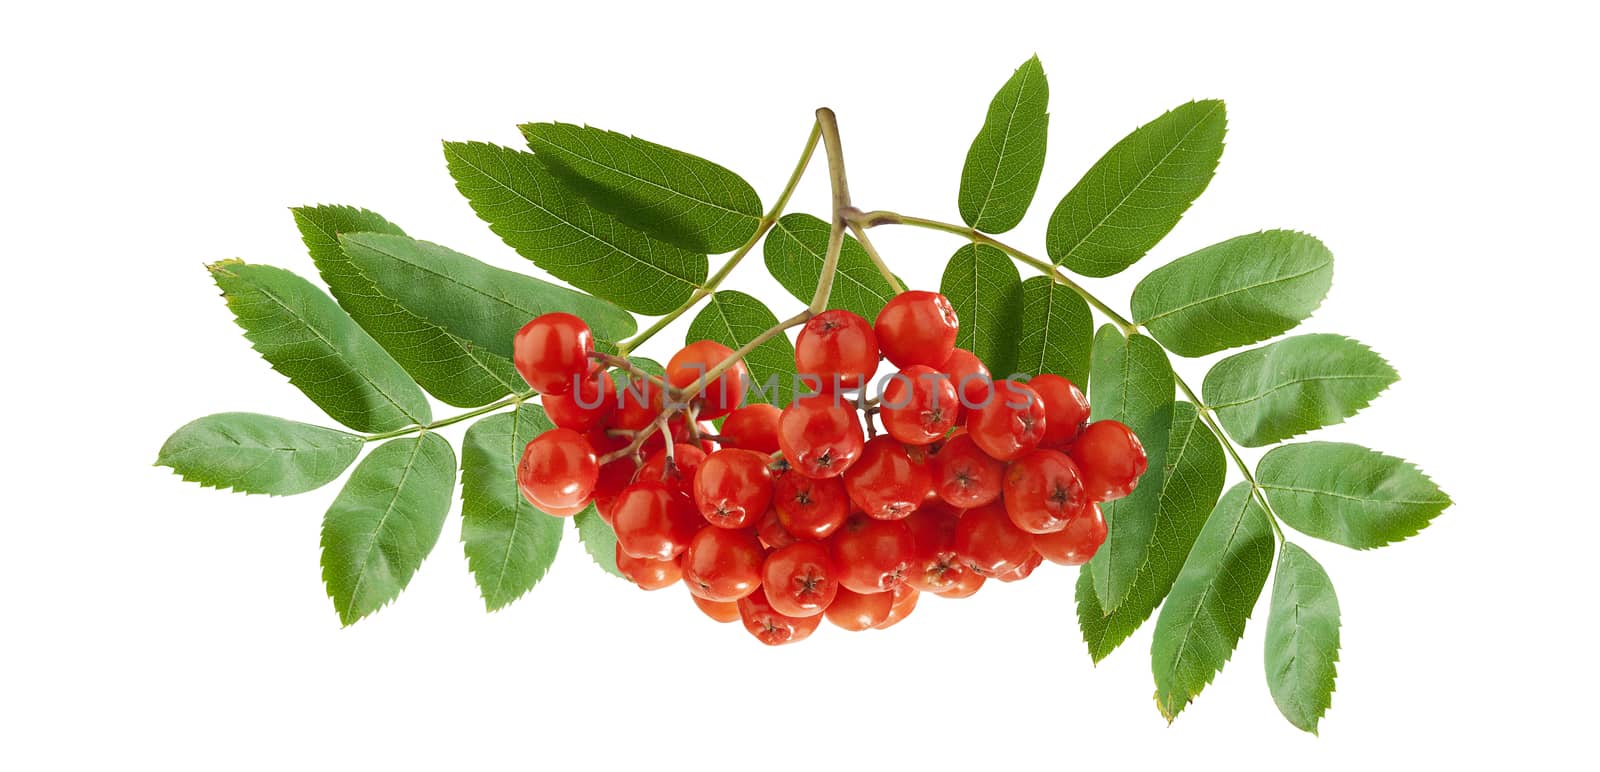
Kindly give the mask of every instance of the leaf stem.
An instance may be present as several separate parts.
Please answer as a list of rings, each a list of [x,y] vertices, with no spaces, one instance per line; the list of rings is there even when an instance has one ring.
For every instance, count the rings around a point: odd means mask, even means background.
[[[887,265],[868,237],[865,228],[858,222],[850,220],[849,227],[880,273],[886,280],[895,294],[903,293],[905,289]]]
[[[453,416],[442,418],[425,425],[416,424],[391,431],[364,436],[364,441],[371,442],[394,438],[418,432],[433,430],[452,425],[508,407],[516,406],[535,396],[536,392],[530,390],[522,393],[512,395],[490,404]]]
[[[761,241],[781,216],[810,162],[821,135],[821,125],[819,121],[812,128],[800,157],[780,195],[758,222],[758,227],[749,239],[699,288],[682,305],[654,321],[645,329],[632,338],[618,345],[618,356],[625,356],[666,327],[715,291],[731,272]]]

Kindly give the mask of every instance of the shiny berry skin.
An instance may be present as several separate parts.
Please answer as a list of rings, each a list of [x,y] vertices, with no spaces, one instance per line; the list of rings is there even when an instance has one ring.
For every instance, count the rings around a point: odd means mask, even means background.
[[[513,338],[513,359],[515,367],[532,388],[541,394],[565,394],[571,391],[575,380],[587,375],[593,367],[589,355],[594,349],[594,340],[588,325],[572,314],[556,312],[541,315],[525,324]]]
[[[751,593],[761,582],[761,569],[766,553],[753,529],[736,530],[719,528],[703,528],[692,540],[681,561],[683,577],[692,594],[714,601],[734,601]]]
[[[949,376],[950,382],[956,389],[963,407],[968,408],[976,407],[985,403],[993,392],[993,385],[990,373],[980,359],[970,351],[960,348],[955,348],[943,364],[939,367],[939,371]]]
[[[914,549],[911,568],[906,581],[908,585],[922,591],[940,593],[956,587],[970,570],[953,549],[954,535],[961,513],[940,503],[925,505],[905,520],[913,536]]]
[[[797,542],[768,554],[762,569],[762,585],[773,608],[783,614],[794,617],[814,616],[822,613],[835,598],[838,588],[836,572],[826,546],[816,542]]]
[[[612,524],[612,513],[615,501],[622,491],[632,483],[637,473],[638,465],[633,458],[621,458],[601,466],[594,491],[593,502],[599,515],[608,526]]]
[[[900,293],[891,299],[878,314],[874,327],[879,347],[886,358],[898,368],[920,365],[936,368],[944,364],[954,348],[958,330],[957,317],[947,298],[939,293],[913,290]]]
[[[1016,526],[1032,534],[1051,533],[1062,529],[1090,503],[1081,480],[1077,466],[1067,455],[1057,450],[1036,449],[1008,464],[1003,487],[1003,502],[1008,515]]]
[[[1028,383],[1044,404],[1046,419],[1046,431],[1038,446],[1048,448],[1060,448],[1071,443],[1079,434],[1087,423],[1090,413],[1090,405],[1082,391],[1068,379],[1055,374],[1043,374],[1031,378]]]
[[[640,430],[652,423],[659,416],[663,409],[665,396],[661,385],[652,379],[642,378],[632,378],[619,393],[619,402],[612,421],[615,428],[626,430]]]
[[[904,518],[921,506],[933,484],[932,472],[923,458],[914,460],[901,443],[889,436],[880,436],[866,442],[860,457],[842,477],[848,498],[859,510],[872,517],[887,520]]]
[[[958,576],[954,586],[936,594],[941,598],[954,599],[960,599],[970,597],[976,593],[982,587],[986,580],[984,576],[974,571],[969,570]]]
[[[526,446],[517,467],[517,482],[522,495],[533,505],[548,513],[557,515],[574,514],[588,504],[594,492],[599,473],[598,457],[584,436],[569,429],[556,428],[542,433]]]
[[[1026,561],[1012,569],[995,577],[999,581],[1008,583],[1026,579],[1043,561],[1043,557],[1035,550]]]
[[[615,550],[616,565],[620,573],[642,589],[649,591],[660,589],[678,582],[682,575],[678,560],[661,560],[633,558],[622,551],[619,545]]]
[[[1054,563],[1070,566],[1082,565],[1090,560],[1106,538],[1108,529],[1098,504],[1090,504],[1068,523],[1063,530],[1053,533],[1033,536],[1034,549],[1046,559]]]
[[[1141,442],[1128,426],[1113,420],[1091,422],[1071,447],[1068,453],[1077,464],[1088,496],[1095,501],[1108,501],[1126,496],[1134,490],[1148,466],[1147,456]]]
[[[703,460],[694,476],[693,497],[701,513],[710,524],[722,528],[742,528],[756,525],[759,518],[767,512],[773,498],[773,482],[768,457],[753,451],[729,448],[717,451]]]
[[[702,340],[691,343],[676,353],[666,365],[666,380],[674,387],[682,389],[692,385],[734,353],[732,349],[714,341]],[[708,420],[724,416],[742,404],[749,379],[748,369],[741,358],[695,396],[703,402],[698,417]]]
[[[860,456],[864,443],[864,432],[858,413],[846,403],[835,401],[833,394],[802,397],[793,401],[780,415],[778,438],[780,449],[793,471],[811,478],[826,478],[839,476]]]
[[[551,422],[557,426],[585,433],[607,421],[616,410],[619,399],[612,380],[609,374],[602,371],[597,371],[578,380],[577,388],[565,394],[552,394],[541,396],[541,404]]]
[[[691,594],[690,598],[699,609],[708,617],[717,623],[728,623],[739,621],[740,617],[737,602],[710,601]]]
[[[668,457],[664,448],[653,452],[639,469],[635,480],[656,480],[666,482],[688,496],[693,496],[693,486],[699,466],[707,459],[707,455],[699,446],[675,442],[672,469],[667,466]]]
[[[780,549],[798,541],[783,525],[775,508],[767,511],[760,519],[756,527],[759,538],[764,546],[770,549]]]
[[[872,327],[863,317],[846,310],[836,309],[822,312],[807,322],[802,328],[795,341],[795,359],[798,376],[823,391],[839,389],[854,390],[869,382],[880,364],[877,339]]]
[[[612,508],[612,519],[619,547],[631,557],[670,560],[683,553],[705,523],[691,501],[675,487],[657,480],[640,480],[626,488],[618,497]]]
[[[757,403],[744,406],[734,411],[725,419],[719,433],[725,446],[750,450],[770,455],[778,451],[778,424],[781,410],[772,404]]]
[[[941,500],[958,509],[977,507],[994,501],[1000,497],[1007,463],[992,458],[978,447],[969,434],[960,434],[950,439],[938,453],[932,457],[935,490]]]
[[[861,631],[870,629],[883,622],[889,617],[894,601],[894,593],[890,591],[869,593],[858,593],[841,586],[837,591],[836,597],[823,614],[831,624],[849,631]]]
[[[907,585],[901,585],[891,592],[892,600],[889,615],[882,621],[875,625],[871,629],[883,630],[893,626],[908,617],[915,608],[920,594],[918,590]]]
[[[1033,553],[1033,537],[1013,523],[999,502],[965,511],[957,525],[953,540],[953,549],[970,568],[979,574],[987,577],[1000,575],[1026,562]]]
[[[961,408],[955,387],[945,375],[929,367],[917,365],[906,368],[888,378],[880,400],[880,418],[887,434],[904,443],[914,445],[927,445],[942,439],[954,425]]]
[[[739,600],[738,605],[741,620],[748,631],[766,645],[780,645],[798,642],[810,636],[821,622],[821,616],[795,617],[784,615],[773,608],[762,590],[758,588],[755,592]]]
[[[850,517],[830,539],[830,552],[842,586],[859,593],[890,591],[904,582],[910,570],[915,548],[912,533],[902,520],[877,520],[858,513]]]
[[[1007,380],[996,383],[996,395],[983,406],[967,411],[966,428],[975,443],[989,456],[1004,461],[1015,459],[1038,445],[1047,428],[1044,404],[1033,390],[1020,382]]]
[[[844,523],[849,513],[850,503],[843,481],[838,478],[815,479],[802,476],[791,471],[777,477],[774,483],[773,506],[782,527],[797,540],[820,540],[828,537]]]

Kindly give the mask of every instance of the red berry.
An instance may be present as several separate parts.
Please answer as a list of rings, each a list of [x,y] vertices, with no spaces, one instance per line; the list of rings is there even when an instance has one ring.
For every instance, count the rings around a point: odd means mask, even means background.
[[[724,421],[719,432],[725,446],[755,451],[769,455],[778,452],[778,426],[781,410],[772,404],[757,403],[744,406],[732,412]]]
[[[899,441],[914,445],[926,445],[943,438],[954,425],[960,409],[959,401],[954,385],[945,375],[929,367],[917,365],[906,368],[889,377],[880,399],[880,418],[887,433]]]
[[[773,608],[787,616],[804,617],[820,614],[833,602],[838,589],[838,583],[828,549],[818,542],[797,542],[768,555],[762,569],[762,585]]]
[[[542,433],[527,445],[518,465],[517,478],[520,491],[531,504],[551,514],[574,514],[588,504],[594,492],[599,472],[598,457],[584,436],[569,429],[558,428]]]
[[[619,403],[612,422],[617,429],[637,431],[651,424],[662,412],[664,404],[664,393],[660,383],[652,379],[644,378],[632,378],[619,394]]]
[[[565,394],[571,391],[575,381],[587,375],[593,367],[589,355],[594,349],[594,340],[589,327],[579,318],[571,314],[556,312],[544,314],[530,321],[519,330],[513,341],[513,358],[515,367],[532,388],[542,394]]]
[[[792,470],[807,477],[826,478],[839,476],[858,458],[864,444],[864,433],[858,414],[854,409],[837,401],[834,395],[815,395],[798,398],[780,415],[778,439],[781,451]]]
[[[970,351],[956,347],[938,370],[949,376],[950,382],[956,389],[963,407],[970,408],[980,406],[989,400],[994,391],[991,375],[980,359]]]
[[[765,552],[753,529],[736,530],[720,528],[703,528],[692,540],[682,559],[683,577],[692,594],[718,601],[734,601],[752,592],[761,582],[761,569]]]
[[[1033,543],[1031,535],[1020,529],[1012,522],[1002,506],[998,502],[966,511],[957,524],[953,541],[953,549],[971,569],[984,576],[998,576],[1024,563],[1033,552]]]
[[[846,521],[850,504],[843,481],[838,478],[815,479],[802,476],[791,471],[777,477],[774,483],[773,505],[781,526],[796,539],[820,540],[828,537]]]
[[[737,602],[710,601],[691,594],[691,598],[697,607],[710,618],[714,621],[720,623],[731,623],[740,619],[740,614]]]
[[[1046,431],[1038,446],[1048,448],[1058,448],[1072,442],[1082,430],[1090,415],[1090,406],[1082,391],[1068,379],[1055,374],[1042,374],[1029,379],[1028,386],[1034,390],[1044,404],[1046,419]]]
[[[1113,420],[1091,422],[1071,447],[1069,454],[1078,465],[1087,495],[1094,501],[1106,501],[1124,497],[1133,491],[1149,465],[1142,443],[1128,426]]]
[[[1043,558],[1036,550],[1026,561],[1003,574],[997,575],[995,578],[1002,582],[1013,582],[1025,579],[1043,562]]]
[[[541,403],[550,421],[559,427],[571,429],[580,432],[587,432],[606,421],[617,408],[618,396],[610,375],[602,371],[598,371],[577,381],[577,388],[565,394],[550,394],[542,396]]]
[[[964,509],[984,505],[1000,497],[1007,463],[992,458],[980,449],[969,434],[963,433],[951,438],[932,459],[935,490],[941,499],[955,508]]]
[[[986,580],[984,576],[972,570],[967,570],[958,577],[954,585],[950,588],[938,593],[940,598],[955,599],[967,598],[975,594],[983,585]]]
[[[879,347],[886,358],[898,368],[920,365],[939,367],[948,359],[954,347],[958,331],[958,320],[947,298],[937,293],[913,290],[900,293],[890,300],[878,314],[874,327]]]
[[[1098,504],[1091,504],[1070,520],[1063,530],[1050,534],[1034,535],[1033,540],[1034,548],[1040,555],[1054,563],[1071,566],[1082,565],[1090,560],[1107,536],[1107,527]]]
[[[758,522],[757,533],[763,545],[770,549],[780,549],[797,542],[796,537],[787,530],[782,524],[776,508],[767,511]]]
[[[798,376],[821,391],[850,390],[862,388],[869,382],[879,363],[878,343],[872,327],[864,318],[850,311],[836,309],[822,312],[806,323],[798,335],[795,344],[795,358]]]
[[[612,517],[618,544],[625,553],[633,557],[669,560],[683,553],[704,523],[690,499],[674,487],[657,480],[640,480],[631,485],[620,494],[613,506]]]
[[[907,617],[915,609],[920,594],[918,590],[907,585],[901,585],[891,592],[892,599],[890,613],[884,620],[873,626],[873,629],[886,629],[898,623]]]
[[[601,466],[594,491],[593,502],[599,515],[609,525],[613,524],[612,514],[615,501],[622,491],[632,483],[635,478],[638,467],[637,460],[630,458],[621,458]]]
[[[666,365],[666,379],[674,388],[683,389],[691,386],[733,354],[733,350],[715,341],[701,340],[689,344],[674,355]],[[748,369],[741,358],[694,396],[703,402],[698,416],[708,420],[726,415],[742,404],[749,379]]]
[[[1055,450],[1036,449],[1010,463],[1005,476],[1003,501],[1007,513],[1016,526],[1033,534],[1051,533],[1062,529],[1089,504],[1076,464],[1065,454]]]
[[[902,520],[878,520],[856,513],[830,538],[830,553],[837,570],[840,584],[856,592],[865,593],[889,591],[905,581],[914,553],[914,543],[911,531]]]
[[[615,550],[615,559],[618,570],[628,579],[644,590],[657,590],[678,582],[682,575],[678,560],[662,560],[633,558],[622,551],[619,545]]]
[[[911,569],[907,577],[907,584],[919,590],[941,593],[957,587],[970,570],[954,550],[954,533],[960,518],[960,512],[937,503],[927,505],[915,512],[906,521],[913,535],[914,550]]]
[[[864,513],[877,519],[899,519],[908,516],[923,503],[932,487],[932,473],[923,459],[914,460],[904,447],[891,436],[879,436],[866,443],[860,457],[843,476],[845,490],[851,502]]]
[[[668,458],[664,447],[651,453],[639,470],[635,479],[640,480],[656,480],[666,482],[686,495],[693,497],[693,486],[697,471],[707,458],[707,454],[698,446],[675,442],[673,462],[670,471],[667,465]]]
[[[753,451],[729,448],[712,453],[700,464],[693,481],[694,498],[701,513],[710,524],[723,528],[741,528],[755,525],[758,518],[767,512],[773,496],[773,483],[767,456]]]
[[[825,616],[828,621],[836,626],[849,631],[861,631],[873,628],[887,619],[891,613],[895,595],[892,591],[868,593],[858,593],[841,586],[837,590],[836,599],[825,609]]]
[[[980,449],[993,458],[1006,461],[1014,459],[1037,446],[1047,427],[1044,405],[1033,390],[1019,381],[998,381],[995,396],[981,407],[968,411],[966,425],[969,434]]]
[[[758,588],[755,592],[739,600],[738,605],[740,616],[747,630],[764,644],[779,645],[798,642],[809,636],[821,622],[821,616],[801,617],[792,617],[780,613],[773,608],[762,590]]]

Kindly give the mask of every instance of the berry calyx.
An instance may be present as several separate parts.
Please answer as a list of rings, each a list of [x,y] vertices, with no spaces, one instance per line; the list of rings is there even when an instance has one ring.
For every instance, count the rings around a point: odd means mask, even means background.
[[[670,560],[683,553],[705,522],[688,497],[675,487],[658,480],[639,480],[623,490],[612,507],[612,518],[619,548],[631,557]]]
[[[1069,566],[1077,566],[1087,563],[1105,540],[1108,532],[1102,512],[1097,504],[1091,504],[1068,522],[1065,528],[1054,533],[1035,535],[1033,539],[1034,549],[1042,556],[1053,563]]]
[[[1067,455],[1056,450],[1036,449],[1009,464],[1006,473],[1003,488],[1003,502],[1008,515],[1016,526],[1032,534],[1052,533],[1061,530],[1090,503],[1076,465]]]
[[[913,445],[927,445],[942,439],[954,425],[961,409],[955,387],[946,375],[930,367],[915,364],[889,377],[880,399],[880,417],[886,432],[900,442]]]
[[[911,532],[903,521],[874,519],[858,513],[847,519],[845,523],[830,539],[830,551],[841,585],[859,593],[890,591],[904,582],[910,571],[915,546]]]
[[[1148,466],[1147,455],[1139,439],[1128,426],[1113,420],[1091,422],[1071,447],[1068,453],[1078,465],[1086,492],[1093,501],[1108,501],[1126,496],[1134,490]]]
[[[958,319],[947,298],[939,293],[913,290],[900,293],[891,299],[878,314],[874,327],[879,347],[886,358],[899,369],[921,364],[936,369],[947,360],[954,348],[958,330]]]
[[[850,503],[843,481],[838,478],[815,479],[802,476],[791,471],[777,477],[774,485],[773,504],[779,523],[794,538],[805,540],[819,540],[827,538],[843,524],[848,516]]]
[[[914,513],[905,521],[912,533],[914,548],[911,566],[906,582],[910,586],[922,591],[942,593],[957,587],[970,570],[954,550],[954,534],[961,515],[959,511],[931,503]]]
[[[765,552],[753,529],[704,528],[695,535],[683,555],[681,563],[683,578],[693,595],[716,601],[735,601],[753,592],[761,583],[761,572]]]
[[[860,510],[871,517],[887,520],[905,518],[922,505],[933,485],[932,472],[923,458],[914,459],[900,442],[889,436],[880,436],[866,442],[860,457],[843,476],[844,486],[849,499]]]
[[[762,585],[765,589],[768,600],[777,611],[791,617],[805,617],[820,614],[833,602],[838,590],[836,571],[826,547],[817,542],[798,542],[768,554],[762,569]]]
[[[1015,459],[1038,445],[1047,428],[1044,404],[1033,390],[1021,382],[1007,380],[996,383],[996,394],[987,403],[967,412],[966,429],[980,449],[993,458],[1005,461]]]
[[[666,365],[666,381],[678,390],[691,387],[711,370],[733,355],[735,351],[722,344],[708,340],[701,340],[689,344],[675,354]],[[746,385],[749,380],[748,368],[741,358],[692,397],[702,402],[699,418],[709,420],[726,415],[744,402]]]
[[[858,414],[854,409],[837,401],[835,395],[824,394],[799,397],[781,412],[778,439],[781,452],[793,471],[811,478],[827,478],[840,476],[857,459],[864,445],[864,431]]]
[[[1000,497],[1007,463],[992,458],[978,447],[969,434],[961,433],[951,438],[932,458],[935,490],[941,500],[958,509],[966,509],[990,503]]]
[[[541,433],[525,447],[517,468],[517,482],[522,495],[533,505],[550,514],[561,515],[573,514],[585,507],[593,494],[599,473],[598,457],[584,436],[569,429],[558,428]]]
[[[863,317],[846,310],[836,309],[822,312],[811,319],[803,326],[795,341],[795,360],[798,377],[817,387],[819,391],[861,389],[877,370],[879,359],[878,341],[872,327]]]
[[[513,339],[513,363],[518,371],[532,388],[541,394],[566,394],[572,390],[575,382],[589,374],[593,366],[589,357],[594,349],[594,339],[589,327],[582,319],[569,313],[553,312],[536,317],[521,328]]]
[[[768,457],[753,451],[731,448],[716,451],[700,463],[693,480],[693,495],[700,512],[711,525],[721,528],[742,528],[755,525],[758,518],[767,512],[773,496],[773,484]]]
[[[740,617],[748,631],[766,645],[780,645],[798,642],[810,636],[821,622],[821,616],[793,617],[782,614],[772,607],[764,592],[759,587],[755,592],[737,601]]]

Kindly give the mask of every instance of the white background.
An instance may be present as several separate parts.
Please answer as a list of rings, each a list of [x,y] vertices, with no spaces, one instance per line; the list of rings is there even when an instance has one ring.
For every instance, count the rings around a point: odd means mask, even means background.
[[[1343,3],[1318,12],[1271,4],[1233,9],[1016,7],[994,2],[876,11],[863,2],[760,11],[757,4],[535,11],[444,6],[420,12],[276,2],[255,10],[29,3],[0,19],[3,132],[5,500],[0,550],[0,768],[220,767],[549,768],[1041,768],[1450,766],[1577,759],[1593,700],[1594,408],[1589,384],[1597,206],[1594,19],[1581,10],[1522,2],[1494,12],[1457,4],[1417,10]],[[1415,540],[1362,554],[1300,536],[1334,578],[1345,621],[1337,694],[1319,740],[1280,719],[1263,682],[1260,608],[1231,664],[1170,729],[1152,705],[1148,626],[1096,669],[1082,649],[1070,600],[1074,571],[1046,565],[1028,583],[989,587],[970,601],[925,600],[912,620],[889,631],[851,636],[826,626],[806,644],[772,650],[699,616],[679,589],[647,595],[599,572],[570,537],[548,579],[509,610],[486,616],[461,554],[457,515],[400,601],[350,629],[340,629],[318,575],[318,520],[339,485],[287,500],[202,490],[150,465],[167,433],[195,416],[237,408],[319,421],[316,409],[247,347],[201,265],[233,255],[314,275],[286,207],[324,201],[369,206],[422,236],[504,266],[532,270],[474,217],[445,174],[440,138],[518,142],[517,122],[558,118],[630,132],[715,159],[744,175],[770,202],[794,160],[818,104],[838,110],[857,204],[955,220],[958,170],[992,93],[1034,51],[1052,79],[1051,158],[1030,217],[1007,240],[1040,252],[1048,212],[1081,172],[1125,132],[1191,97],[1229,100],[1228,149],[1209,192],[1141,266],[1091,286],[1120,306],[1143,271],[1200,246],[1265,227],[1300,228],[1322,237],[1338,256],[1332,295],[1301,331],[1339,331],[1374,345],[1405,377],[1364,414],[1319,436],[1359,442],[1420,462],[1458,503]],[[883,228],[874,238],[912,285],[934,288],[953,239]],[[799,307],[750,259],[729,280],[770,300],[782,317]],[[825,180],[814,172],[797,195],[796,209],[824,212]],[[681,323],[646,350],[664,359]],[[1207,363],[1181,361],[1181,373],[1198,383]]]

